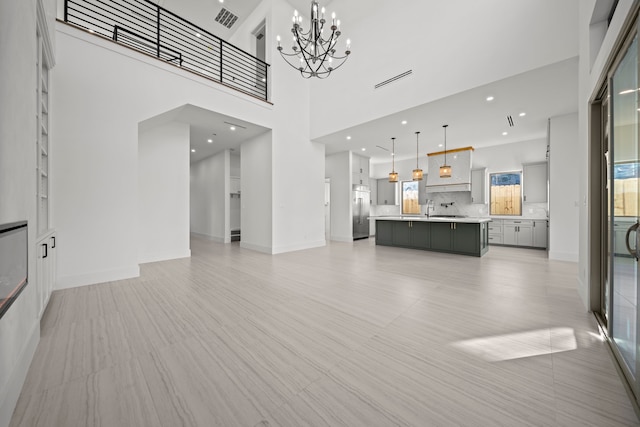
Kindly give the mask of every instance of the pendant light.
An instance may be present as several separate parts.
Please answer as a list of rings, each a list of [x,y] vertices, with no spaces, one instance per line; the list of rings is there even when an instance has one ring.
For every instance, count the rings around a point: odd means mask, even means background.
[[[446,156],[447,152],[446,143],[446,132],[448,125],[443,125],[444,131],[444,162],[443,166],[441,166],[439,170],[439,174],[440,178],[450,178],[451,176],[451,166],[447,165]]]
[[[419,158],[419,154],[418,140],[420,132],[418,130],[416,133],[415,131],[416,137],[416,169],[413,170],[413,179],[414,181],[418,181],[423,179],[423,170],[419,168],[418,160]]]
[[[395,170],[395,161],[394,163],[395,155],[395,137],[392,138],[392,171],[389,175],[389,182],[398,182],[398,174]]]

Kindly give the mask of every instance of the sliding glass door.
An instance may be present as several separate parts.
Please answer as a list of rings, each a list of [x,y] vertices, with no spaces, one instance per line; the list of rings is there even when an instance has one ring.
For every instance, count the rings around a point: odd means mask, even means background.
[[[640,389],[638,382],[638,296],[640,243],[639,180],[640,151],[638,134],[639,130],[639,113],[638,42],[636,34],[628,42],[614,66],[609,79],[609,118],[607,163],[609,207],[607,211],[609,239],[607,246],[609,274],[608,281],[603,297],[608,307],[604,314],[607,318],[609,334],[614,344],[614,351],[637,397]]]

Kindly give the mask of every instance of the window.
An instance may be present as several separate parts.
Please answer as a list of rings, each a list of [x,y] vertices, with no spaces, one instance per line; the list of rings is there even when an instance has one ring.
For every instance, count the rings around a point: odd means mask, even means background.
[[[510,215],[517,216],[521,215],[522,209],[522,199],[521,172],[508,172],[504,173],[494,173],[490,174],[490,215]]]

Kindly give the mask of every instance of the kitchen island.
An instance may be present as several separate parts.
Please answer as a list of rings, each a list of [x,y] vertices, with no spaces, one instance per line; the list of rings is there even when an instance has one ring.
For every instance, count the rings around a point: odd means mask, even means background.
[[[482,257],[488,250],[488,223],[492,220],[488,218],[449,217],[435,216],[416,216],[381,216],[369,218],[376,221],[376,245],[392,246]]]

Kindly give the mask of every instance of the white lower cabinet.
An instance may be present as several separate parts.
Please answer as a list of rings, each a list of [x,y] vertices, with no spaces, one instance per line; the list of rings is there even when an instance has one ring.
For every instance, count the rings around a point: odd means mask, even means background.
[[[492,244],[500,244],[516,246],[543,248],[547,248],[547,220],[526,220],[493,220],[489,226],[489,242]]]
[[[56,272],[56,233],[52,231],[42,236],[37,242],[36,282],[36,286],[38,298],[38,314],[41,318],[45,310],[54,287]]]
[[[534,228],[533,229],[533,246],[539,248],[547,248],[548,240],[548,220],[534,220],[533,223]]]

